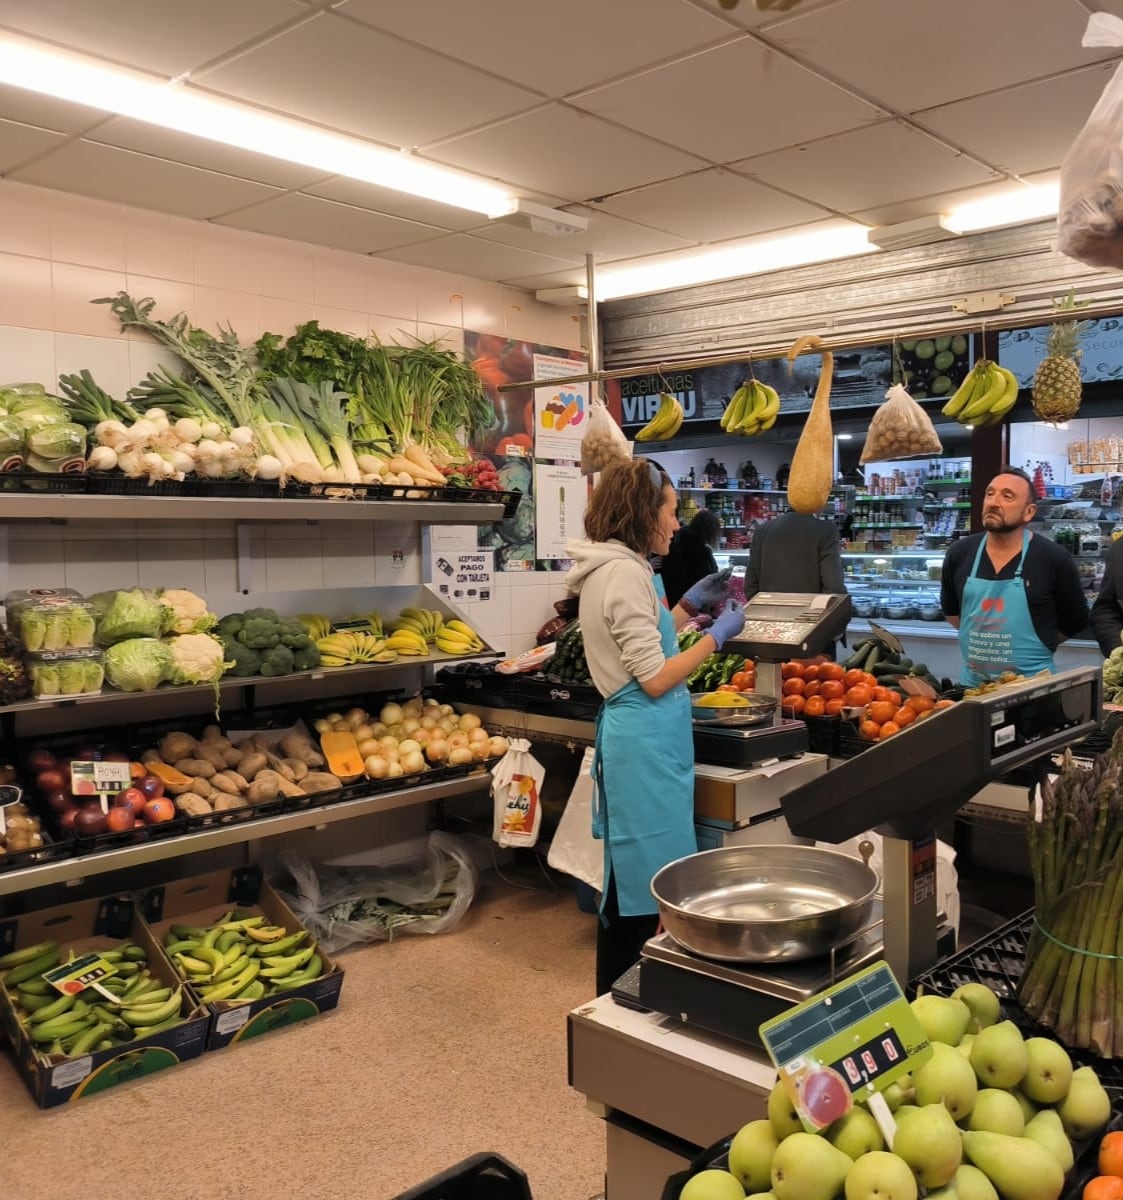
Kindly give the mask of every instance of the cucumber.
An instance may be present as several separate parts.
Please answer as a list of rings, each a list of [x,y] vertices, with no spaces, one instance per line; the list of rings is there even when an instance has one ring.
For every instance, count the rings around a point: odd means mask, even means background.
[[[842,664],[845,669],[854,669],[859,667],[866,657],[870,648],[874,643],[873,639],[864,639],[856,644],[852,653]]]
[[[913,663],[911,666],[911,673],[918,676],[925,676],[929,674],[926,664],[922,663]]]
[[[893,658],[889,658],[876,664],[870,673],[880,679],[881,676],[889,674],[895,674],[899,675],[908,673],[908,669],[900,662]]]
[[[876,674],[876,668],[880,655],[881,648],[879,643],[875,643],[871,649],[868,657],[862,669],[868,673]]]

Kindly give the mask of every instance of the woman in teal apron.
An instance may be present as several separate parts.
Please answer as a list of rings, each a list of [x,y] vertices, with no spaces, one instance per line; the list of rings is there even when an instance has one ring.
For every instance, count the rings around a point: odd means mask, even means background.
[[[604,472],[585,513],[586,541],[569,544],[575,566],[566,582],[580,597],[579,615],[590,673],[604,700],[596,726],[593,835],[604,840],[605,864],[597,948],[597,994],[601,994],[638,959],[641,946],[657,929],[657,907],[649,889],[652,876],[665,864],[697,850],[693,819],[694,759],[689,695],[683,681],[708,656],[744,627],[742,611],[726,604],[728,573],[718,572],[694,584],[673,611],[667,608],[661,582],[653,576],[648,557],[664,554],[677,527],[677,498],[668,476],[646,459],[627,459],[612,463]],[[694,614],[717,607],[721,610],[701,641],[679,653],[676,633]]]
[[[1030,538],[1030,532],[1023,530],[1022,547],[1014,577],[1003,580],[981,579],[978,574],[987,539],[982,537],[964,588],[958,638],[964,665],[964,684],[974,686],[1008,671],[1026,675],[1055,670],[1053,654],[1041,641],[1036,632],[1028,604],[1022,573]]]

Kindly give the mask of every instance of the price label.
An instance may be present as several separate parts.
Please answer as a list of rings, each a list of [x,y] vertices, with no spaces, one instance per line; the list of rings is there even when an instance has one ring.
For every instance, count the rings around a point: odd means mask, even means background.
[[[22,789],[16,785],[0,785],[0,837],[5,836],[7,828],[6,808],[20,802],[22,798]]]
[[[850,1111],[855,1101],[865,1101],[887,1088],[932,1055],[930,1043],[887,963],[878,962],[760,1026],[762,1040],[806,1130],[817,1133]]]
[[[118,998],[100,986],[101,982],[117,973],[116,966],[102,958],[97,952],[90,952],[77,957],[72,961],[55,967],[44,973],[43,977],[53,988],[66,995],[77,994],[89,987],[95,988],[114,1003],[118,1003]]]
[[[70,762],[71,790],[75,796],[92,795],[102,796],[115,794],[129,787],[132,783],[130,764],[126,762],[88,761],[80,760]]]

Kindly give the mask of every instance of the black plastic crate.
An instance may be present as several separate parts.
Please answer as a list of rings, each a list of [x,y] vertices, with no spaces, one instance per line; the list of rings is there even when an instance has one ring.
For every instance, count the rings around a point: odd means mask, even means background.
[[[442,688],[449,703],[456,700],[471,704],[505,708],[517,706],[519,702],[518,675],[505,675],[496,671],[493,663],[468,662],[442,667],[436,674],[436,681]]]
[[[133,495],[155,497],[190,498],[276,499],[282,494],[276,481],[262,481],[239,477],[220,479],[191,475],[182,480],[151,480],[144,477],[132,478],[116,473],[91,473],[86,476],[86,489],[90,494],[109,495]]]
[[[550,679],[546,674],[532,675],[518,675],[514,677],[517,706],[543,714],[578,720],[595,720],[602,705],[602,697],[595,687],[588,685],[562,682]]]
[[[448,486],[405,485],[384,483],[358,484],[334,482],[307,483],[293,482],[286,485],[283,495],[305,498],[337,499],[341,502],[358,504],[385,500],[451,503],[502,503],[504,519],[513,517],[523,495],[521,491],[499,491],[491,489]]]
[[[18,470],[0,473],[0,491],[67,493],[83,493],[87,491],[88,480],[92,478],[83,472],[52,474],[29,471]]]
[[[840,718],[837,741],[836,755],[841,758],[852,758],[874,747],[877,743],[861,737],[858,731],[859,727],[857,722],[847,718]]]
[[[8,851],[0,855],[0,874],[13,870],[21,869],[72,857],[74,852],[74,841],[69,838],[60,838],[52,836],[48,826],[54,824],[42,812],[43,806],[35,803],[29,794],[26,801],[41,821],[41,836],[44,842],[42,846],[21,851]]]
[[[835,716],[807,716],[801,713],[800,718],[807,726],[809,747],[811,752],[835,756],[839,756],[840,733],[843,722],[842,718]]]
[[[391,1200],[534,1200],[526,1174],[502,1156],[494,1153],[481,1153],[466,1159],[427,1181],[396,1196]]]

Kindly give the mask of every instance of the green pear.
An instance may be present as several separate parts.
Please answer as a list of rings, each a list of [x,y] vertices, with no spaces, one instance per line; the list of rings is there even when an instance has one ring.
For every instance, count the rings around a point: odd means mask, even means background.
[[[970,1009],[971,1017],[968,1027],[968,1032],[975,1033],[984,1028],[997,1023],[1001,1014],[1001,999],[986,985],[976,982],[972,982],[960,986],[952,994],[952,998],[962,1001]]]
[[[1011,1093],[1018,1102],[1022,1110],[1024,1118],[1027,1124],[1031,1121],[1038,1111],[1037,1106],[1018,1088],[1010,1089]]]
[[[915,1098],[919,1106],[942,1102],[954,1119],[958,1120],[970,1113],[975,1102],[978,1086],[974,1071],[969,1061],[957,1052],[954,1047],[936,1041],[932,1046],[932,1054],[915,1072]]]
[[[759,1119],[744,1125],[733,1138],[728,1154],[729,1171],[738,1178],[746,1192],[769,1188],[771,1176],[771,1162],[779,1141],[769,1119]]]
[[[1068,1093],[1056,1108],[1069,1138],[1079,1141],[1092,1136],[1109,1120],[1111,1113],[1111,1101],[1091,1067],[1082,1067],[1074,1071]]]
[[[977,1034],[971,1048],[970,1061],[981,1084],[985,1087],[1013,1088],[1021,1083],[1028,1067],[1028,1054],[1022,1034],[1010,1020],[984,1028]]]
[[[792,1133],[801,1132],[803,1127],[789,1092],[782,1082],[778,1079],[771,1090],[767,1102],[767,1115],[777,1139],[781,1141]]]
[[[753,1193],[747,1196],[745,1200],[777,1200],[774,1193],[770,1190],[766,1192]]]
[[[716,1169],[706,1169],[691,1177],[680,1191],[680,1200],[744,1200],[745,1192],[736,1176],[727,1171]]]
[[[833,1200],[842,1190],[845,1179],[854,1162],[820,1135],[799,1132],[791,1134],[781,1142],[773,1158],[771,1174],[772,1190],[778,1200]]]
[[[1022,1135],[1025,1127],[1025,1118],[1020,1105],[1015,1097],[1005,1089],[985,1088],[979,1091],[974,1106],[968,1118],[966,1127],[970,1130],[989,1131],[1017,1137]]]
[[[961,1132],[942,1102],[922,1106],[902,1116],[900,1109],[896,1115],[897,1127],[892,1151],[907,1162],[920,1185],[926,1188],[938,1188],[950,1182],[962,1160],[962,1139]]]
[[[1029,1058],[1027,1071],[1020,1085],[1022,1092],[1036,1104],[1054,1104],[1060,1102],[1068,1093],[1072,1080],[1074,1070],[1072,1061],[1065,1049],[1053,1039],[1044,1037],[1031,1037],[1025,1043]]]
[[[1024,1132],[1025,1137],[1035,1141],[1054,1154],[1064,1171],[1068,1171],[1074,1166],[1074,1152],[1059,1115],[1054,1109],[1048,1108],[1040,1111],[1027,1122]]]
[[[985,1131],[969,1131],[963,1134],[963,1146],[966,1157],[987,1176],[1004,1200],[1057,1200],[1064,1188],[1064,1173],[1054,1155],[1038,1143],[1030,1139]]]
[[[958,1200],[999,1200],[998,1194],[993,1184],[984,1172],[970,1164],[962,1164],[957,1170],[953,1184]]]
[[[901,1106],[912,1101],[915,1097],[912,1076],[906,1075],[890,1084],[881,1094],[891,1112],[895,1113]]]
[[[975,1037],[974,1033],[967,1033],[960,1041],[955,1048],[960,1054],[969,1059],[971,1050]]]
[[[884,1138],[874,1117],[866,1110],[856,1106],[848,1113],[834,1122],[826,1131],[827,1138],[834,1146],[855,1161],[872,1151],[878,1151],[884,1148]]]
[[[873,1150],[857,1160],[845,1179],[845,1200],[918,1200],[918,1187],[911,1169],[898,1155],[881,1150]]]
[[[917,996],[910,1005],[930,1042],[939,1042],[954,1047],[965,1034],[972,1016],[970,1008],[960,1000],[933,994]]]

